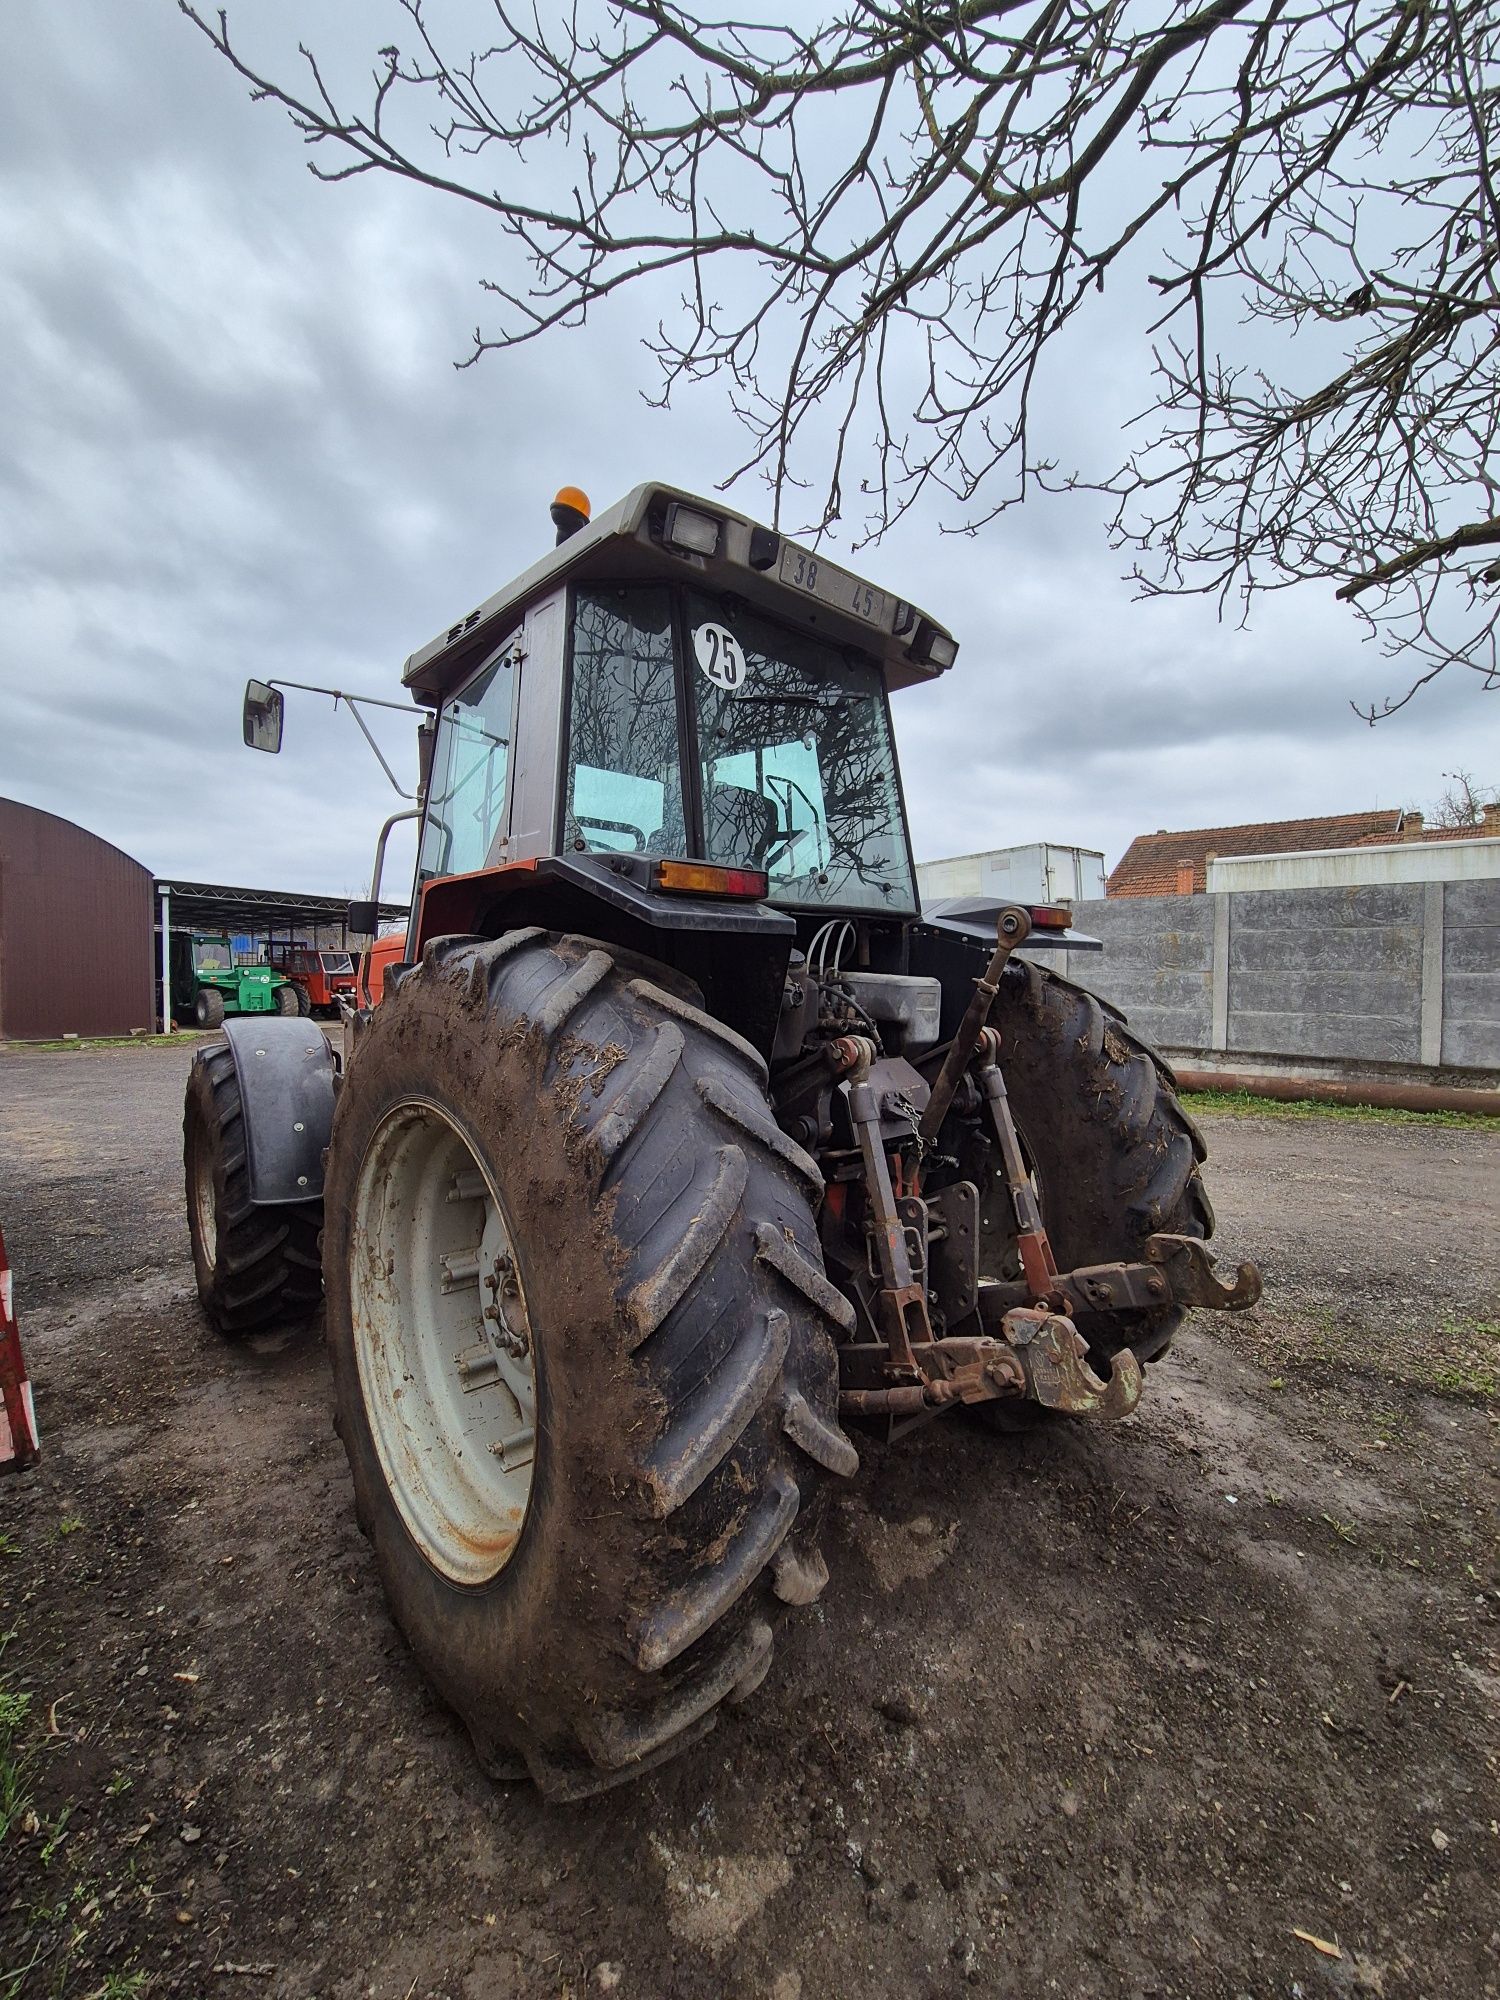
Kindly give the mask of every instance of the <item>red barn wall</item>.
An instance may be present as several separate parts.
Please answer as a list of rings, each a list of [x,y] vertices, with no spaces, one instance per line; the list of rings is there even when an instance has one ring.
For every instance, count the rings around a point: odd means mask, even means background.
[[[127,1034],[154,1026],[153,939],[153,876],[122,851],[70,821],[14,801],[0,798],[0,1037],[20,1039]]]

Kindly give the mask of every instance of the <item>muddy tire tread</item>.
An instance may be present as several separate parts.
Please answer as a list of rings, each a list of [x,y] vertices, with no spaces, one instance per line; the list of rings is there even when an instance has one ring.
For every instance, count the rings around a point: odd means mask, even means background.
[[[1179,1104],[1170,1067],[1129,1026],[1123,1015],[1068,979],[1030,961],[1012,961],[1022,975],[1004,988],[993,1017],[1004,1031],[1007,1005],[1019,1006],[1049,1048],[1065,1061],[1071,1050],[1078,1088],[1087,1101],[1109,1154],[1127,1241],[1119,1247],[1133,1256],[1148,1235],[1161,1231],[1208,1238],[1215,1221],[1198,1169],[1207,1152],[1201,1134]],[[1080,1315],[1080,1325],[1097,1357],[1105,1358],[1127,1343],[1143,1363],[1163,1354],[1184,1314],[1179,1308],[1127,1324],[1128,1315]]]
[[[323,1294],[319,1236],[322,1224],[322,1202],[257,1207],[251,1200],[245,1144],[242,1101],[234,1059],[226,1042],[197,1051],[188,1081],[184,1113],[184,1162],[195,1270],[202,1307],[222,1335],[235,1340],[280,1323],[304,1320],[317,1311]],[[217,1243],[211,1268],[192,1228],[195,1145],[209,1148],[215,1193]]]
[[[817,1500],[831,1473],[852,1471],[859,1461],[838,1425],[834,1332],[847,1308],[824,1276],[806,1160],[781,1133],[765,1100],[763,1058],[730,1029],[593,940],[531,931],[491,940],[452,937],[430,946],[396,993],[398,1004],[420,980],[450,980],[503,1038],[517,1031],[541,1043],[543,1087],[570,1091],[569,1134],[581,1177],[575,1198],[605,1214],[620,1263],[614,1289],[624,1344],[655,1416],[649,1425],[620,1424],[634,1468],[626,1498],[640,1549],[631,1597],[600,1609],[599,1644],[626,1677],[623,1687],[563,1689],[530,1703],[524,1714],[489,1714],[449,1677],[446,1689],[474,1733],[482,1761],[498,1769],[519,1753],[546,1797],[585,1798],[653,1767],[708,1733],[724,1704],[763,1678],[772,1651],[772,1620],[783,1608],[772,1569],[783,1547],[798,1547],[816,1569]],[[762,1253],[763,1238],[780,1246],[775,1270]],[[359,1085],[358,1055],[340,1105]]]

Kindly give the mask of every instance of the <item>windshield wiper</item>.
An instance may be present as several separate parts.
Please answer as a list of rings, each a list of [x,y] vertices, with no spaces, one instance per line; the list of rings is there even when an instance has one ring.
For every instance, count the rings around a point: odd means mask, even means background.
[[[839,704],[797,693],[768,693],[754,694],[737,693],[734,697],[735,706],[754,705],[794,705],[813,708],[824,714],[836,713]]]

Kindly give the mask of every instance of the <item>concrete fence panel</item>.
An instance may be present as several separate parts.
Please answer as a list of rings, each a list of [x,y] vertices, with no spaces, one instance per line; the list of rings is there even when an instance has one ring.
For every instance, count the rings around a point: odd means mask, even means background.
[[[1500,1063],[1500,880],[1454,882],[1445,885],[1442,965],[1443,1009],[1441,1031],[1441,1062],[1456,1067],[1490,1067]]]
[[[1208,895],[1113,899],[1075,904],[1074,925],[1103,939],[1103,954],[1068,953],[1063,971],[1124,1010],[1147,1039],[1183,1057],[1226,1058],[1484,1072],[1500,1071],[1500,880],[1381,883],[1339,888],[1222,892]]]
[[[1420,1060],[1424,891],[1420,883],[1353,888],[1241,893],[1229,898],[1228,1047],[1232,1052],[1415,1064]]]

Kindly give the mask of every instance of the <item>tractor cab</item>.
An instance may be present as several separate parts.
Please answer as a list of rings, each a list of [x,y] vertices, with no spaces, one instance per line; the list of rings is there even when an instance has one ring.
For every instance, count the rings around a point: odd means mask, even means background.
[[[404,684],[439,711],[420,867],[424,881],[511,860],[563,854],[689,859],[765,874],[767,900],[790,910],[915,914],[917,898],[886,699],[891,688],[934,677],[957,657],[955,640],[911,604],[730,511],[659,486],[642,486],[594,522],[570,532],[549,556],[407,661]]]
[[[938,676],[957,656],[955,639],[917,606],[726,508],[659,485],[643,485],[591,523],[581,507],[563,512],[562,539],[549,555],[406,662],[404,685],[437,711],[413,910],[415,950],[431,935],[491,928],[501,903],[514,924],[546,878],[550,922],[559,891],[611,903],[618,912],[615,941],[661,945],[664,932],[678,935],[668,954],[702,984],[702,951],[684,942],[690,930],[725,930],[727,904],[748,906],[729,928],[805,947],[833,915],[859,919],[886,937],[875,951],[895,962],[901,928],[919,914],[915,874],[891,726],[889,691]],[[759,1021],[738,1023],[763,1038],[776,1007],[769,993]]]

